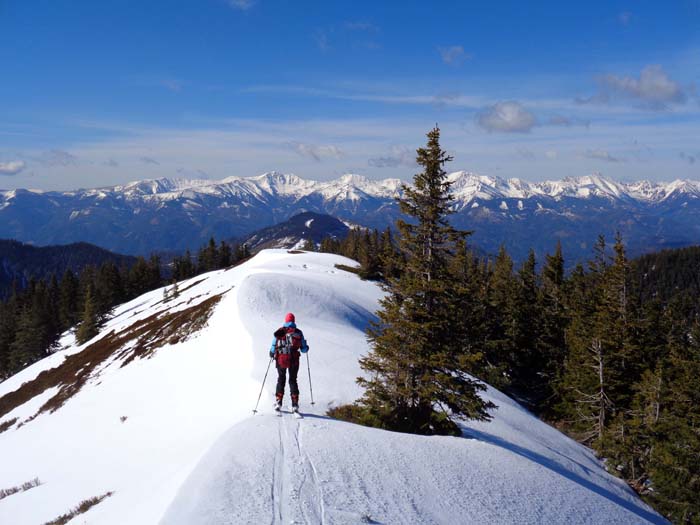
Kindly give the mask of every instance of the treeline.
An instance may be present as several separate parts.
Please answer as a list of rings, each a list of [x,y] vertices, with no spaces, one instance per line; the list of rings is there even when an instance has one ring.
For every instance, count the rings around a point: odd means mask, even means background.
[[[504,247],[495,258],[481,258],[459,242],[450,262],[451,287],[469,291],[458,306],[466,330],[462,344],[465,356],[474,357],[469,371],[477,377],[509,393],[539,415],[604,457],[610,471],[626,480],[646,500],[676,523],[700,523],[700,327],[698,294],[689,293],[700,272],[698,249],[687,249],[677,256],[665,252],[629,262],[619,236],[611,247],[601,235],[586,266],[580,265],[567,275],[560,245],[539,266],[533,251],[523,264],[516,266]],[[387,231],[383,233],[354,230],[344,241],[326,240],[319,249],[344,255],[362,262],[358,273],[366,278],[392,280],[407,264]]]
[[[382,233],[375,229],[371,231],[352,228],[344,239],[330,238],[323,239],[318,248],[320,252],[339,254],[359,262],[360,268],[346,268],[358,274],[361,278],[369,280],[385,280],[398,275],[399,269],[405,262],[405,257],[398,248],[390,228],[385,229]],[[313,244],[307,243],[303,248],[307,250],[315,250]]]
[[[163,268],[160,258],[154,255],[147,259],[141,257],[131,266],[117,266],[113,261],[107,261],[98,266],[88,265],[77,273],[67,269],[59,279],[54,274],[45,279],[31,279],[23,290],[15,285],[9,298],[0,304],[0,380],[7,378],[51,353],[55,348],[62,333],[74,327],[77,341],[82,344],[96,335],[101,325],[115,306],[173,281],[190,278],[202,273],[230,266],[249,256],[247,247],[222,243],[217,244],[213,238],[193,257],[189,250],[185,255],[175,258],[170,266]]]
[[[97,246],[82,242],[65,245],[39,247],[13,240],[0,239],[0,301],[8,298],[12,292],[13,287],[20,289],[27,287],[32,277],[36,279],[49,279],[52,273],[58,276],[63,275],[67,269],[76,272],[88,265],[99,267],[102,263],[110,261],[119,266],[130,266],[135,263],[136,258],[110,252]]]

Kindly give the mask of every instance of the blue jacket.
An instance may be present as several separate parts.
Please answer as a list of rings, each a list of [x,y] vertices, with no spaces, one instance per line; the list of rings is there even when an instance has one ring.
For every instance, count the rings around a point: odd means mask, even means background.
[[[303,334],[300,329],[299,331],[302,335],[302,343],[301,352],[306,353],[309,349],[307,342],[303,335]],[[269,353],[270,357],[274,357],[277,339],[273,337]],[[295,322],[289,322],[282,325],[286,328],[297,328]]]

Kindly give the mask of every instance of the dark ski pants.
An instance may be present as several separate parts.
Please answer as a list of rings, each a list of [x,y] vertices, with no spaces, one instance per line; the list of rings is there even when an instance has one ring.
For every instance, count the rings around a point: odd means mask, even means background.
[[[297,381],[297,377],[299,369],[299,360],[297,359],[295,363],[294,361],[289,369],[282,368],[278,365],[276,366],[278,374],[278,379],[276,389],[277,398],[282,398],[285,390],[286,376],[287,370],[289,373],[289,383],[292,399],[298,399],[299,394],[299,390]]]

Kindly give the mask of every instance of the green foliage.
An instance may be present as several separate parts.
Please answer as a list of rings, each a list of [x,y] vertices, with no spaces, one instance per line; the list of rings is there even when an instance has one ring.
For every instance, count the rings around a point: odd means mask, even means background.
[[[83,313],[80,324],[76,333],[76,341],[80,344],[84,344],[99,333],[99,323],[95,301],[93,297],[93,293],[91,288],[89,288],[85,297]]]
[[[468,351],[465,339],[457,330],[462,326],[458,307],[459,293],[454,290],[451,272],[457,244],[466,234],[451,227],[448,220],[451,202],[444,164],[452,159],[440,148],[438,128],[428,133],[428,146],[417,150],[417,162],[424,170],[414,177],[414,187],[403,186],[404,197],[398,200],[400,208],[410,221],[398,220],[397,225],[400,232],[399,245],[405,261],[399,276],[386,280],[387,296],[382,300],[377,322],[368,329],[368,337],[373,350],[359,361],[365,375],[357,380],[366,390],[358,405],[381,423],[382,428],[422,434],[453,433],[455,428],[453,418],[489,419],[488,411],[493,405],[482,400],[478,394],[484,385],[468,375],[478,357]],[[373,257],[378,253],[378,235],[369,238],[365,237],[366,256]]]

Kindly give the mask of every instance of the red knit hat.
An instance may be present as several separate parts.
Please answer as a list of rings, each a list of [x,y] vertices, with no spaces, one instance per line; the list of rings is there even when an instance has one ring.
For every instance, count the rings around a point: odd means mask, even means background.
[[[294,322],[295,322],[295,317],[293,313],[287,313],[285,319],[285,323]]]

